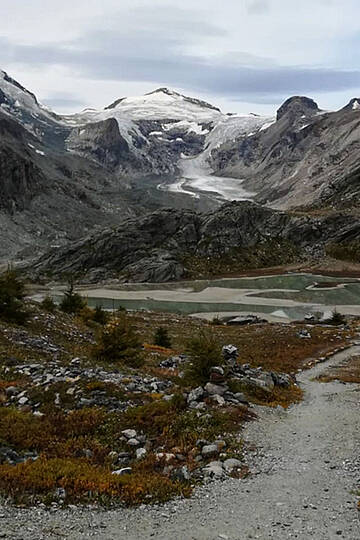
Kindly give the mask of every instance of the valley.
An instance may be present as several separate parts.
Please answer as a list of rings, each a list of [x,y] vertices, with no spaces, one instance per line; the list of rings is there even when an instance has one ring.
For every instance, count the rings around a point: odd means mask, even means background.
[[[208,102],[162,87],[141,96],[123,97],[102,108],[89,108],[70,114],[59,114],[42,105],[32,92],[0,70],[0,369],[0,537],[18,538],[15,528],[22,527],[22,538],[150,538],[239,539],[239,521],[246,538],[345,538],[357,540],[358,471],[357,414],[360,313],[360,101],[356,97],[338,111],[324,111],[308,96],[291,96],[271,115],[225,113]]]

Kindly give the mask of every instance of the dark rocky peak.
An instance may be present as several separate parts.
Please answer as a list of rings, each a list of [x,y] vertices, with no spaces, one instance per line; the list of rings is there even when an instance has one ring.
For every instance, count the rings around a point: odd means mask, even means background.
[[[112,103],[106,107],[105,106],[104,110],[108,110],[115,109],[120,103],[126,99],[126,97],[124,97],[116,100]]]
[[[1,99],[1,94],[9,95],[12,98],[14,98],[14,94],[12,93],[11,88],[13,88],[17,96],[19,90],[31,98],[38,107],[39,104],[36,97],[33,93],[28,90],[14,79],[9,76],[5,71],[0,70],[0,88],[1,92],[0,97]]]
[[[167,94],[165,95],[181,96],[182,95],[166,87],[161,87],[144,95],[151,95],[160,93]]]
[[[298,119],[304,116],[307,117],[312,116],[320,111],[320,110],[316,102],[310,98],[303,96],[293,96],[286,100],[281,107],[277,110],[277,121],[287,115],[291,121],[292,120]]]
[[[118,123],[115,118],[109,118],[102,121],[91,123],[76,129],[75,132],[84,140],[89,139],[106,144],[104,145],[112,144],[116,141],[122,138],[120,134]]]
[[[346,111],[351,110],[356,111],[360,111],[360,98],[352,98],[346,106],[341,109],[342,110]]]

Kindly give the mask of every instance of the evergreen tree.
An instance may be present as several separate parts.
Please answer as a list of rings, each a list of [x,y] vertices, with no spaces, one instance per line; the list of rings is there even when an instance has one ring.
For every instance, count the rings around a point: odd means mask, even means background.
[[[163,327],[159,327],[155,332],[153,341],[155,345],[166,348],[171,348],[171,340],[168,334],[168,333],[167,329]]]

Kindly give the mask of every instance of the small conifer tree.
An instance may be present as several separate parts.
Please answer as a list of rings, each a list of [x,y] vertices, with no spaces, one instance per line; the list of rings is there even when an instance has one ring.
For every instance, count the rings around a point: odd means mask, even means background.
[[[163,327],[158,327],[154,335],[154,339],[153,340],[155,345],[166,348],[171,348],[171,340],[168,334],[168,333],[167,329]]]
[[[86,303],[80,294],[76,293],[74,290],[74,282],[71,278],[69,281],[67,290],[64,292],[64,296],[60,305],[61,310],[67,313],[72,314],[70,313],[77,314],[85,307]]]
[[[123,363],[131,367],[138,367],[142,365],[143,359],[141,352],[141,343],[139,338],[129,321],[125,313],[119,316],[110,320],[99,333],[97,343],[94,348],[93,355],[97,360],[114,363],[118,362]]]
[[[24,324],[29,316],[29,312],[25,308],[24,303],[24,299],[26,295],[24,283],[19,279],[16,272],[10,266],[5,273],[0,276],[0,318],[3,320],[19,324]]]

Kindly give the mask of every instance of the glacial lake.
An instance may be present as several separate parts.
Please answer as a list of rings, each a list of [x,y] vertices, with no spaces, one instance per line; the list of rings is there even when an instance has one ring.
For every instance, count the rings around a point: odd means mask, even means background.
[[[80,288],[79,292],[86,298],[89,306],[93,307],[99,305],[108,310],[117,309],[121,306],[127,309],[157,311],[191,315],[198,315],[209,319],[218,315],[255,314],[262,315],[269,320],[278,321],[286,321],[299,319],[310,313],[329,314],[335,307],[342,313],[347,314],[360,315],[360,280],[351,278],[330,277],[308,274],[295,273],[282,275],[205,280],[160,284],[126,284],[112,288]],[[55,293],[54,298],[58,300],[60,295]]]

